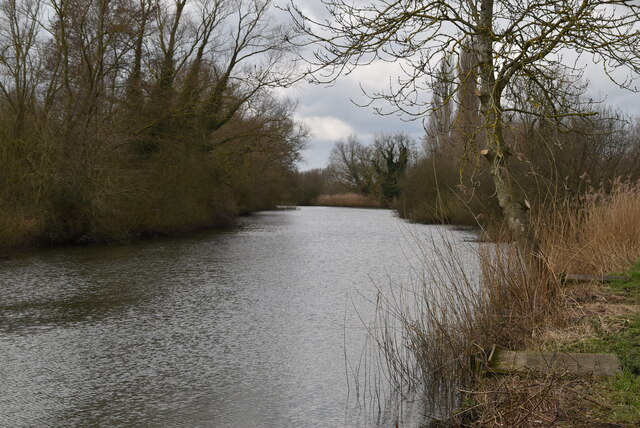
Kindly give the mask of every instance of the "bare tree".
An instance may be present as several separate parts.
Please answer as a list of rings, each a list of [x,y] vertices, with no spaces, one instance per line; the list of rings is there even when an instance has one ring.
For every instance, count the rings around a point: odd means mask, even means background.
[[[353,134],[345,141],[341,140],[335,143],[329,158],[329,168],[333,173],[336,180],[346,189],[366,196],[370,196],[374,190],[375,184],[375,173],[373,165],[373,152],[371,148],[362,144]]]
[[[41,17],[41,7],[39,2],[35,0],[3,0],[0,4],[0,104],[6,104],[11,112],[11,120],[13,124],[13,138],[23,138],[28,113],[34,110],[36,103],[36,92],[42,78],[40,70],[40,59],[37,51],[40,28],[38,21]]]
[[[568,82],[577,82],[582,73],[585,58],[602,67],[609,76],[622,87],[633,89],[640,70],[640,32],[639,28],[640,4],[633,0],[529,0],[516,2],[504,0],[435,0],[427,2],[408,0],[384,0],[354,3],[346,0],[322,0],[330,17],[325,20],[313,20],[292,3],[289,8],[306,40],[317,47],[312,58],[307,58],[313,65],[310,71],[315,81],[328,82],[358,67],[378,60],[401,61],[405,74],[390,91],[368,94],[375,100],[389,102],[394,111],[422,118],[432,107],[421,95],[427,89],[423,82],[436,75],[446,52],[463,49],[470,37],[478,84],[474,91],[479,100],[483,131],[484,147],[481,152],[487,160],[501,208],[522,249],[530,255],[539,251],[529,218],[529,203],[510,173],[508,160],[512,151],[503,131],[506,114],[514,112],[551,119],[558,123],[573,115],[585,115],[580,106],[572,105],[574,98],[547,86],[556,75],[568,76]],[[519,81],[536,90],[544,98],[549,109],[522,111],[510,100],[509,94],[515,94],[514,85]],[[622,68],[627,71],[622,76],[617,73]],[[565,87],[576,89],[574,84]]]
[[[145,25],[151,29],[146,39],[149,47],[147,68],[149,93],[146,117],[140,127],[140,140],[154,139],[159,135],[171,142],[171,123],[189,121],[193,139],[201,147],[210,149],[233,139],[223,128],[237,117],[258,113],[271,88],[287,86],[294,80],[295,70],[292,64],[294,47],[289,41],[290,26],[280,24],[273,18],[272,0],[176,0],[167,8],[158,3],[153,8],[155,20]],[[139,81],[137,72],[131,75],[133,83]],[[141,16],[148,6],[140,2]],[[239,137],[258,131],[253,128]],[[182,136],[185,130],[178,129]],[[145,34],[141,29],[138,36]]]

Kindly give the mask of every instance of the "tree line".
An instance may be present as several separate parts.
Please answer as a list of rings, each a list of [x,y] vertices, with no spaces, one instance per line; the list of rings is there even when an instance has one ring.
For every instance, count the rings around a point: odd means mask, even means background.
[[[125,240],[146,234],[167,233],[227,223],[233,216],[271,206],[283,199],[307,138],[306,130],[293,120],[294,103],[275,97],[273,89],[288,85],[294,78],[290,29],[275,16],[270,0],[1,0],[0,7],[0,241],[6,246],[39,243],[69,243]]]
[[[637,181],[640,177],[640,121],[608,107],[603,101],[595,101],[585,96],[587,85],[558,71],[547,83],[549,90],[564,97],[564,102],[571,104],[572,114],[563,115],[559,106],[541,90],[535,90],[528,79],[519,79],[508,93],[511,111],[505,115],[502,132],[509,143],[509,155],[518,160],[510,164],[510,181],[522,195],[524,207],[537,213],[569,199],[575,200],[594,189],[610,190],[618,180]],[[465,48],[446,56],[433,83],[432,112],[428,117],[421,155],[407,172],[400,210],[402,215],[416,221],[473,224],[501,221],[503,213],[496,195],[491,166],[481,159],[486,155],[479,142],[486,139],[480,103],[474,92],[477,85],[477,69],[471,56],[472,49]]]
[[[503,222],[503,214],[497,198],[490,165],[483,162],[480,142],[486,138],[479,100],[475,92],[478,84],[477,65],[473,59],[473,49],[465,48],[445,54],[431,84],[431,109],[425,121],[425,133],[420,142],[413,141],[405,134],[389,134],[376,136],[374,141],[364,144],[355,135],[334,144],[327,169],[306,172],[298,177],[309,204],[322,193],[352,192],[375,199],[380,205],[396,209],[401,216],[417,222],[486,225]],[[510,165],[510,179],[524,196],[523,203],[535,210],[547,209],[568,199],[577,199],[595,189],[609,191],[619,180],[635,182],[640,178],[640,120],[614,110],[601,101],[595,101],[585,96],[586,84],[569,80],[568,76],[558,73],[553,80],[548,80],[551,89],[567,98],[564,102],[571,102],[574,114],[559,118],[553,114],[559,110],[543,92],[524,87],[529,84],[525,79],[520,80],[510,94],[512,112],[505,116],[504,136],[510,143],[510,155],[518,160]],[[378,167],[388,162],[391,168],[383,171]],[[534,110],[542,113],[534,116],[527,113]]]
[[[371,142],[362,142],[356,135],[335,142],[326,168],[297,173],[291,193],[304,205],[323,204],[322,195],[338,195],[347,192],[370,198],[374,205],[394,209],[403,217],[415,222],[484,226],[502,223],[502,212],[496,200],[490,172],[480,158],[481,154],[468,139],[479,137],[469,132],[477,118],[477,110],[465,108],[465,93],[459,92],[457,97],[450,98],[448,106],[429,116],[424,137],[417,141],[402,133],[377,135]],[[510,140],[515,142],[513,155],[521,161],[513,170],[512,175],[535,210],[549,209],[568,200],[578,200],[594,190],[609,191],[620,181],[637,182],[640,178],[640,119],[624,116],[601,103],[585,101],[590,111],[598,111],[597,116],[574,118],[561,129],[547,121],[531,120],[515,116],[510,119],[506,134]],[[433,102],[441,103],[436,91]]]

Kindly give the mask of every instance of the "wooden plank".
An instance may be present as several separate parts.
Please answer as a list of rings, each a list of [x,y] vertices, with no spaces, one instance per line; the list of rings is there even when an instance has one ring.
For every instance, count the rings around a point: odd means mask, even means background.
[[[622,281],[626,282],[630,281],[630,278],[625,276],[605,275],[574,274],[564,274],[564,281],[581,282],[597,282],[606,283],[616,281]]]
[[[503,374],[524,372],[561,373],[566,372],[578,374],[592,374],[598,376],[613,376],[621,371],[620,363],[616,355],[608,354],[570,353],[529,351],[499,351],[489,363],[489,372]]]

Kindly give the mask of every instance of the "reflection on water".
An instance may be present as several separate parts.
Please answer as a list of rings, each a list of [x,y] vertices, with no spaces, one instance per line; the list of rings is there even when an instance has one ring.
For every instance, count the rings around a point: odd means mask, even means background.
[[[428,233],[438,228],[406,225],[388,211],[327,208],[306,208],[296,211],[267,212],[243,219],[238,229],[186,238],[148,241],[121,247],[68,248],[42,251],[0,265],[0,426],[22,427],[73,426],[179,427],[350,426],[392,425],[389,421],[359,407],[345,369],[345,358],[357,363],[367,335],[361,319],[371,318],[377,283],[408,276],[414,256],[405,236],[407,230]],[[405,426],[414,425],[410,417]]]

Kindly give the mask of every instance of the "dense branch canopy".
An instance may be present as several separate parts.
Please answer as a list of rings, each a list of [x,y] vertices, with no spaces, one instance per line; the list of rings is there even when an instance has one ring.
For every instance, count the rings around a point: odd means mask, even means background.
[[[490,76],[481,77],[481,85],[489,86],[483,92],[499,101],[505,90],[513,82],[524,79],[557,103],[565,104],[558,111],[576,111],[567,103],[561,103],[566,94],[555,94],[548,90],[548,82],[559,76],[581,76],[588,63],[599,64],[618,85],[634,90],[640,67],[640,3],[634,0],[525,0],[516,2],[508,0],[436,0],[421,2],[410,0],[387,0],[354,2],[343,0],[321,0],[330,16],[326,20],[314,19],[292,4],[288,6],[307,45],[312,47],[310,77],[317,82],[331,83],[340,75],[350,73],[355,67],[381,61],[398,62],[402,68],[402,74],[387,90],[368,94],[374,100],[389,101],[394,108],[391,112],[401,112],[421,117],[432,107],[423,95],[440,68],[439,63],[449,52],[460,52],[464,46],[474,42],[478,67],[490,68]],[[622,77],[616,72],[623,66],[628,71]],[[481,38],[490,43],[477,44]]]

